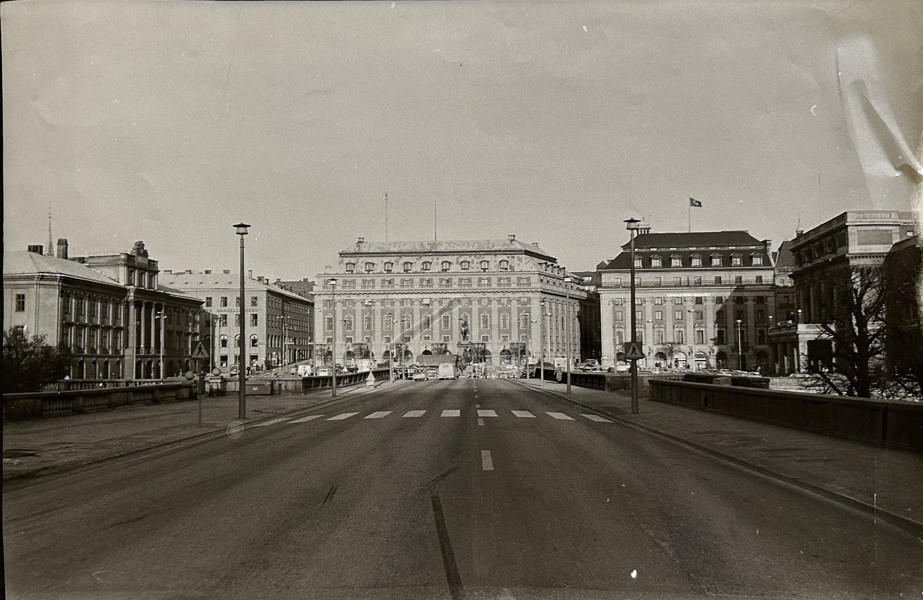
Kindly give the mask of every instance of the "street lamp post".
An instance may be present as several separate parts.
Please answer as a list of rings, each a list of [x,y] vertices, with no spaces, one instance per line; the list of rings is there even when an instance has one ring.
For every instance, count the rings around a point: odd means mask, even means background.
[[[525,359],[525,367],[526,379],[529,380],[529,349],[528,351],[529,343],[529,335],[531,327],[531,315],[529,312],[525,312],[524,314],[526,326],[526,330],[525,334],[526,336],[524,353]]]
[[[540,300],[540,306],[541,310],[539,324],[540,322],[540,351],[539,366],[541,387],[544,387],[544,362],[545,350],[544,337],[544,324],[546,316],[546,309],[545,311],[546,304],[544,300]]]
[[[164,353],[165,331],[165,312],[161,304],[161,310],[153,316],[160,321],[160,330],[159,353],[159,367],[160,379],[164,380],[165,376],[164,367]]]
[[[332,397],[336,397],[336,347],[337,343],[336,336],[336,322],[337,324],[336,314],[335,291],[337,283],[337,278],[332,278],[327,282],[331,287],[331,306],[333,314],[333,324],[332,347],[331,355],[333,360],[332,373]]]
[[[566,393],[571,394],[571,339],[571,308],[569,300],[569,295],[570,285],[573,280],[570,276],[564,278],[566,302],[565,303],[565,322],[566,362],[567,371],[566,372],[567,381],[566,388]]]
[[[395,350],[394,347],[394,319],[393,314],[389,314],[388,316],[390,323],[390,328],[391,334],[389,337],[389,381],[392,385],[394,382],[395,356],[394,355]]]
[[[738,370],[743,370],[742,365],[742,356],[743,352],[742,343],[742,322],[741,318],[736,320],[737,330],[737,340],[738,342],[737,347],[738,351],[737,366]]]
[[[245,251],[244,236],[248,234],[248,227],[251,226],[242,222],[235,225],[236,232],[240,237],[240,292],[239,313],[240,325],[239,348],[239,363],[238,367],[239,385],[239,419],[246,419],[246,393],[245,389],[246,381],[246,337],[245,333],[246,329],[245,314]]]
[[[637,343],[636,322],[636,304],[635,259],[635,236],[639,228],[640,220],[631,218],[624,221],[627,229],[630,233],[630,326],[630,340],[634,348]],[[637,366],[637,358],[630,358],[631,366],[631,414],[639,414],[639,392]]]

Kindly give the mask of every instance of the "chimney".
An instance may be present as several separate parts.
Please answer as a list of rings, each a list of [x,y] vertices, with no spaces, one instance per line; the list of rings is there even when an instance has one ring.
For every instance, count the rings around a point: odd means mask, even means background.
[[[223,274],[230,274],[231,271],[228,269],[224,269],[223,272]]]
[[[28,245],[27,247],[27,251],[31,253],[35,253],[41,255],[43,255],[43,246],[41,245]]]
[[[767,255],[771,257],[772,253],[771,246],[771,240],[769,239],[764,239],[763,242],[765,251]]]
[[[511,243],[515,241],[515,234],[509,234],[508,237],[509,242]]]
[[[253,279],[253,273],[252,269],[249,269],[247,272],[247,278],[249,279]]]
[[[68,242],[66,238],[59,238],[57,241],[57,250],[56,254],[58,258],[68,259]]]

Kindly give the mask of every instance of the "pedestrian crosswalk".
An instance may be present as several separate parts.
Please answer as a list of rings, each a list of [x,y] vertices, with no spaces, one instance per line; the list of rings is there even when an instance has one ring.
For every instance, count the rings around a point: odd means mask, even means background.
[[[404,411],[383,410],[362,414],[358,412],[345,412],[333,414],[314,414],[294,419],[290,419],[286,417],[276,418],[254,424],[257,427],[265,427],[283,423],[294,424],[300,424],[316,421],[377,420],[382,420],[390,418],[407,418],[416,419],[428,417],[433,417],[441,419],[458,419],[472,413],[480,420],[487,418],[500,420],[511,417],[515,419],[532,419],[549,418],[555,421],[577,421],[575,417],[559,411],[534,411],[518,409],[508,411],[492,409],[476,409],[472,410],[452,409],[431,410],[419,409]],[[586,413],[580,413],[579,417],[595,423],[613,423],[614,421],[596,414]]]

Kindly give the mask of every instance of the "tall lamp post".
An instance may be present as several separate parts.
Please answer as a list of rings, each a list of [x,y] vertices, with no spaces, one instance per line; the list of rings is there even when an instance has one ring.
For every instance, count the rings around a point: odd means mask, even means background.
[[[566,300],[565,305],[565,331],[566,353],[566,374],[567,380],[566,389],[566,393],[571,394],[571,339],[571,308],[569,300],[570,283],[574,280],[570,277],[565,277],[564,279]]]
[[[544,324],[546,316],[545,301],[541,299],[540,304],[540,317],[539,321],[540,327],[539,335],[540,347],[539,367],[540,375],[540,385],[544,388],[544,359],[545,355],[544,334]]]
[[[394,315],[389,313],[388,318],[390,322],[390,329],[391,333],[389,341],[389,381],[392,385],[394,382],[395,356],[394,355],[395,350],[394,347]]]
[[[336,334],[336,322],[337,324],[336,314],[335,291],[337,283],[337,278],[330,278],[327,283],[331,286],[331,306],[333,314],[333,321],[332,350],[331,355],[333,360],[332,373],[332,397],[336,397],[336,347],[337,343]]]
[[[159,378],[163,381],[165,377],[164,364],[164,353],[165,331],[165,312],[161,304],[161,310],[154,315],[154,318],[160,320],[160,330],[159,353]]]
[[[523,313],[526,326],[526,330],[525,335],[526,335],[524,352],[525,360],[525,367],[526,379],[529,380],[529,359],[528,361],[529,353],[528,349],[529,335],[532,321],[531,320],[531,314],[528,312]]]
[[[738,370],[743,370],[742,365],[742,356],[743,352],[742,345],[742,322],[741,318],[736,320],[737,330],[737,340],[738,342],[737,347],[738,353],[737,362],[737,366]]]
[[[630,329],[630,341],[635,348],[637,343],[636,318],[636,293],[635,270],[635,236],[639,229],[640,220],[631,218],[624,221],[626,224],[626,228],[630,233]],[[631,414],[639,414],[639,392],[637,366],[637,359],[632,357],[630,370],[631,374]]]
[[[240,325],[239,348],[239,363],[238,367],[239,385],[239,419],[246,419],[246,397],[245,393],[246,377],[246,341],[245,300],[245,251],[244,236],[248,234],[249,225],[242,222],[235,225],[236,232],[240,237],[240,294],[239,313]]]

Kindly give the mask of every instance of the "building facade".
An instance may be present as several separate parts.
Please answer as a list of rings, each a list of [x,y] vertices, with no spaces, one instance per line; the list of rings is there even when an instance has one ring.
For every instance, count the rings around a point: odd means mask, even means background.
[[[862,210],[845,212],[807,231],[798,231],[789,246],[794,263],[789,274],[793,284],[795,307],[784,321],[778,321],[769,333],[771,358],[774,372],[780,375],[806,371],[812,363],[830,366],[833,351],[830,340],[821,340],[823,323],[830,322],[841,300],[838,296],[851,267],[881,265],[895,244],[914,236],[914,220],[912,212]]]
[[[459,354],[467,361],[493,365],[520,364],[529,356],[548,356],[565,357],[568,345],[566,319],[570,316],[570,349],[572,357],[580,357],[580,340],[576,317],[579,302],[587,295],[578,289],[555,258],[534,244],[520,242],[511,235],[507,240],[408,242],[367,242],[361,237],[356,244],[339,252],[335,268],[317,277],[315,325],[319,342],[326,346],[318,352],[321,357],[336,357],[337,362],[363,358],[415,362],[423,355]]]
[[[262,276],[255,277],[248,271],[245,281],[244,315],[246,320],[247,352],[245,363],[249,368],[259,370],[280,367],[311,359],[314,337],[314,303],[312,299],[288,290]],[[211,367],[227,371],[240,365],[240,275],[229,270],[195,272],[188,270],[181,272],[165,271],[162,275],[164,283],[188,295],[198,298],[203,304],[203,342],[209,350]]]
[[[21,327],[28,335],[45,335],[47,344],[67,346],[75,357],[69,376],[73,379],[157,379],[176,375],[195,368],[191,355],[198,342],[200,301],[160,285],[158,263],[150,258],[141,241],[128,253],[108,253],[68,259],[66,240],[59,240],[57,258],[43,255],[41,246],[31,247],[29,252],[11,252],[4,255],[4,289],[5,303],[4,328]]]
[[[642,233],[635,238],[635,270],[636,300],[634,308],[630,305],[631,267],[630,242],[622,246],[622,252],[599,268],[603,366],[611,366],[624,362],[623,343],[630,341],[630,309],[636,314],[636,337],[645,355],[640,367],[683,368],[702,369],[706,368],[767,369],[770,361],[767,333],[775,310],[773,292],[773,270],[768,239],[761,242],[745,231]]]

